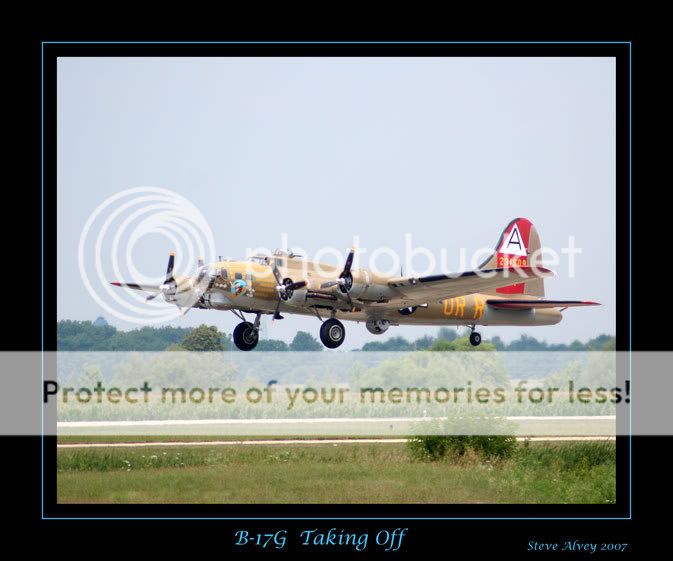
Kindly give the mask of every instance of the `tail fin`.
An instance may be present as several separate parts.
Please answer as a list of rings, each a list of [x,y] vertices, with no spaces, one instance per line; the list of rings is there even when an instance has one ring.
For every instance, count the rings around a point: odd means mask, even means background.
[[[479,266],[480,269],[487,269],[509,267],[522,267],[540,265],[540,238],[534,225],[527,218],[515,218],[504,229],[493,253],[488,259]],[[499,288],[486,293],[502,295],[510,295],[523,294],[538,297],[544,297],[544,279],[536,279],[523,283],[519,283]]]

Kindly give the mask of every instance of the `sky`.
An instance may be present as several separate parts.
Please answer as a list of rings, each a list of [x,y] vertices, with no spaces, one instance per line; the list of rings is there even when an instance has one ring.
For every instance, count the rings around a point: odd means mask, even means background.
[[[534,328],[481,327],[484,338],[498,335],[506,342],[527,333],[550,342],[567,342],[615,332],[615,202],[615,64],[612,58],[328,58],[60,58],[58,64],[57,134],[58,200],[58,319],[86,320],[102,316],[122,330],[140,326],[108,315],[85,287],[78,264],[78,246],[84,226],[94,210],[109,197],[131,187],[150,186],[166,188],[188,199],[203,215],[212,230],[216,255],[244,259],[247,248],[282,246],[284,233],[289,245],[310,257],[326,246],[345,253],[357,235],[362,267],[376,248],[391,248],[403,255],[406,234],[412,234],[413,245],[447,256],[444,273],[461,270],[459,252],[493,247],[510,219],[524,215],[536,225],[543,245],[561,252],[572,235],[579,249],[572,277],[567,257],[551,267],[557,276],[544,282],[548,298],[597,300],[603,306],[566,311],[561,325]],[[171,245],[164,236],[143,237],[133,249],[133,262],[144,274],[162,279]],[[380,338],[368,333],[363,324],[348,323],[344,350],[397,335],[412,339],[437,332],[437,327],[393,326]],[[262,336],[290,341],[298,329],[318,335],[318,319],[287,315],[285,321],[264,322]],[[180,327],[208,323],[230,333],[238,321],[229,311],[195,310],[169,323]],[[113,246],[101,247],[98,257],[104,264],[112,261]],[[420,256],[414,265],[427,266]]]

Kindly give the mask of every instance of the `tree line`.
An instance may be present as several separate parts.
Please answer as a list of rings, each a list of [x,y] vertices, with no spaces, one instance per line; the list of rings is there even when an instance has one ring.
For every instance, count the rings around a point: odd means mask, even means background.
[[[102,317],[93,322],[86,321],[60,320],[57,325],[57,350],[62,351],[162,351],[166,350],[205,351],[225,351],[236,350],[230,334],[221,333],[216,326],[202,325],[194,328],[172,327],[144,327],[128,331],[123,331],[109,325]],[[525,334],[509,343],[504,343],[499,336],[483,341],[479,347],[472,347],[466,335],[448,327],[441,327],[436,336],[426,335],[412,341],[400,336],[392,337],[383,341],[369,341],[356,351],[410,351],[419,350],[452,351],[474,350],[487,351],[560,351],[615,350],[615,336],[603,334],[584,342],[576,340],[568,344],[551,344]],[[260,339],[256,351],[322,351],[324,346],[312,335],[304,331],[298,331],[290,343],[274,339]]]

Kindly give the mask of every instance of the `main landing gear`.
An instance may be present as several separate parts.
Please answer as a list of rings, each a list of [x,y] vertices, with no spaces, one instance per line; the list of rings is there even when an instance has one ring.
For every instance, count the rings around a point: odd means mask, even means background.
[[[330,318],[323,322],[320,329],[320,337],[321,341],[325,347],[332,349],[339,347],[343,342],[345,338],[345,329],[343,324],[338,320],[334,318]]]
[[[478,346],[481,342],[482,339],[481,334],[475,331],[476,326],[472,325],[471,327],[470,325],[471,332],[469,338],[470,343],[474,346]]]
[[[244,320],[236,326],[233,332],[233,341],[237,348],[242,351],[248,351],[252,350],[257,346],[259,339],[259,329],[261,314],[257,314],[255,321],[252,323]],[[242,314],[238,317],[244,318]]]
[[[254,324],[245,320],[241,313],[233,312],[240,318],[244,320],[236,326],[233,332],[233,341],[237,348],[242,351],[251,351],[257,346],[259,339],[259,327],[261,314],[257,314]],[[333,317],[323,321],[320,330],[320,338],[324,346],[330,349],[338,348],[343,342],[345,338],[345,327],[340,321]],[[322,319],[317,312],[318,319]]]
[[[233,341],[237,348],[243,351],[249,351],[255,348],[259,339],[259,334],[257,329],[255,329],[253,324],[246,321],[238,324],[233,331]]]

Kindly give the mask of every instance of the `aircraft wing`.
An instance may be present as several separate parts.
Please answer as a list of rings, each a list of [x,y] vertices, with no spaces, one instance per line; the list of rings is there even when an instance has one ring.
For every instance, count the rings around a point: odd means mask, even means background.
[[[406,306],[444,300],[444,299],[476,293],[514,284],[531,279],[553,276],[553,272],[548,269],[540,267],[521,267],[519,268],[503,268],[489,269],[444,275],[435,275],[423,277],[400,277],[391,279],[387,284],[392,288],[396,289],[400,294],[400,298],[394,303],[400,303]]]
[[[129,283],[123,283],[114,281],[109,283],[115,286],[123,287],[146,292],[156,293],[160,292],[160,286]]]
[[[522,310],[552,308],[562,308],[601,305],[597,302],[589,301],[557,300],[518,300],[496,299],[489,299],[485,302],[492,307],[502,309],[518,309]]]

